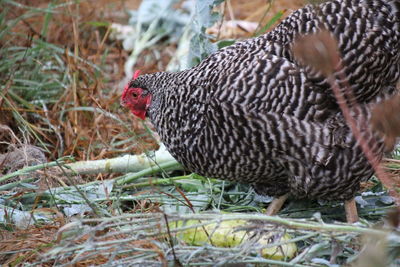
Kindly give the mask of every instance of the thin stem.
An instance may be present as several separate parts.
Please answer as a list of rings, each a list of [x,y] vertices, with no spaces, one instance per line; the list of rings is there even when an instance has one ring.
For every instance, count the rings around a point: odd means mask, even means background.
[[[339,86],[334,79],[333,75],[328,76],[328,82],[330,83],[338,104],[342,111],[344,117],[354,136],[359,142],[359,144],[368,161],[374,169],[377,176],[382,181],[389,190],[389,194],[393,197],[398,205],[400,205],[400,200],[398,195],[396,191],[392,189],[394,185],[388,177],[382,168],[379,164],[376,157],[372,152],[366,140],[357,126],[356,120],[351,116],[349,107],[347,104],[346,100],[340,90]],[[345,90],[350,97],[350,100],[354,99],[354,98],[349,90]],[[353,107],[356,107],[355,103]]]

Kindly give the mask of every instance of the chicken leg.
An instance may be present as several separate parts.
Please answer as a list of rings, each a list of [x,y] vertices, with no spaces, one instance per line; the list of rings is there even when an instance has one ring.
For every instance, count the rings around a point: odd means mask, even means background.
[[[286,194],[279,197],[273,199],[271,203],[269,205],[266,212],[266,215],[273,216],[271,215],[276,215],[280,210],[287,198],[288,198],[289,194]]]
[[[348,200],[345,201],[345,208],[346,218],[348,223],[353,223],[358,221],[358,214],[355,201],[353,197],[352,199]],[[266,215],[272,216],[277,214],[287,199],[289,195],[285,193],[285,195],[273,199],[273,200],[268,207],[266,213]]]
[[[345,208],[346,218],[348,223],[352,223],[357,222],[359,218],[358,219],[358,214],[356,206],[355,199],[353,198],[349,200],[347,200],[344,202]]]

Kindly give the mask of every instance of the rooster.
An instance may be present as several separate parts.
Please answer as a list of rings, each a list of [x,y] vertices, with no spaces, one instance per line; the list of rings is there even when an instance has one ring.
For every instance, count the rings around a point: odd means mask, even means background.
[[[289,195],[298,198],[336,200],[345,201],[347,221],[353,222],[358,219],[354,196],[359,189],[361,181],[369,179],[375,171],[362,151],[358,140],[348,126],[326,75],[320,70],[303,62],[294,56],[293,47],[298,39],[306,35],[326,31],[336,42],[341,58],[332,75],[340,88],[351,91],[354,101],[348,101],[351,115],[355,120],[364,140],[371,144],[371,152],[377,162],[381,159],[385,149],[383,137],[372,131],[369,123],[372,107],[382,99],[393,96],[400,74],[400,0],[335,0],[316,5],[308,5],[294,12],[270,32],[258,37],[242,41],[218,51],[193,68],[174,73],[164,72],[135,76],[126,86],[121,98],[122,105],[130,109],[133,114],[142,119],[149,118],[169,151],[187,169],[200,175],[252,184],[257,193],[276,197],[266,212],[271,215],[276,213]]]

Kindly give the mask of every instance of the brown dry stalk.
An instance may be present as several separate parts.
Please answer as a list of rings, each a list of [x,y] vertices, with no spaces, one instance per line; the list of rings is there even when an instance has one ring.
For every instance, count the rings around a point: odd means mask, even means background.
[[[353,134],[358,141],[361,148],[367,159],[374,169],[377,176],[384,185],[389,190],[389,194],[394,198],[397,205],[400,205],[400,197],[395,189],[395,183],[383,169],[377,158],[373,153],[364,137],[358,128],[355,120],[350,113],[350,109],[345,100],[344,97],[340,91],[340,87],[338,85],[335,81],[332,75],[328,77],[328,81],[330,84],[346,121],[350,128]],[[346,84],[346,92],[349,87]]]
[[[302,63],[307,65],[320,72],[327,77],[327,80],[331,87],[338,104],[343,114],[345,120],[361,148],[368,161],[374,169],[376,174],[385,187],[387,187],[390,195],[394,198],[397,205],[400,205],[400,197],[398,193],[395,189],[395,183],[382,168],[377,158],[373,153],[367,141],[357,126],[357,122],[351,114],[351,109],[356,110],[359,108],[352,92],[348,84],[343,85],[345,90],[342,91],[334,76],[336,70],[344,69],[341,65],[341,57],[337,42],[328,30],[321,30],[319,33],[306,35],[302,36],[296,40],[293,46],[293,52],[296,58]],[[343,74],[339,74],[341,80],[347,81]],[[352,104],[350,108],[348,102]]]

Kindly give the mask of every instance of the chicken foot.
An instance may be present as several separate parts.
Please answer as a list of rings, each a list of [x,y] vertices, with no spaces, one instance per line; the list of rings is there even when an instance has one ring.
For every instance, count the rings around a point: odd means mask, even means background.
[[[358,214],[356,206],[356,203],[354,198],[347,200],[344,202],[346,217],[348,223],[353,223],[358,221]]]
[[[287,199],[289,195],[290,194],[286,194],[279,197],[273,199],[271,203],[269,205],[266,212],[266,215],[273,216],[271,215],[276,215],[280,210],[284,203]]]

